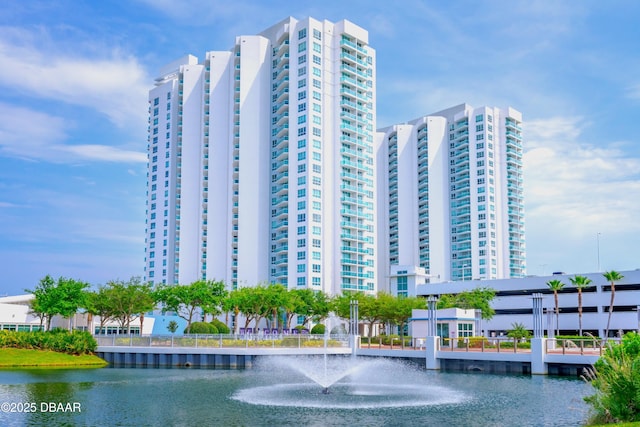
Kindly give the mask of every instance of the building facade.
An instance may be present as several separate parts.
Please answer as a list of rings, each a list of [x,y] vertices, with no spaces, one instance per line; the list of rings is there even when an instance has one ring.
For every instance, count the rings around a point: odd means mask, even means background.
[[[443,294],[454,294],[475,289],[479,287],[487,287],[496,290],[496,298],[490,303],[496,314],[489,320],[482,320],[482,325],[477,328],[479,334],[489,337],[494,336],[505,336],[515,323],[522,323],[528,330],[533,330],[533,309],[532,294],[541,294],[544,313],[543,327],[547,336],[552,337],[559,331],[561,335],[578,335],[580,326],[578,295],[578,289],[571,285],[570,279],[576,276],[572,274],[556,274],[548,276],[532,276],[511,279],[460,281],[449,283],[434,283],[418,286],[418,296],[437,296]],[[629,331],[640,331],[640,270],[619,271],[623,278],[615,283],[615,294],[610,326],[608,333],[608,337],[618,337]],[[581,273],[592,281],[590,285],[582,290],[582,332],[604,337],[609,319],[609,305],[611,301],[611,283],[600,273]],[[559,280],[565,285],[558,293],[558,314],[556,317],[554,295],[547,283],[551,280]]]
[[[309,288],[335,294],[345,290],[376,292],[376,218],[374,214],[376,195],[374,152],[375,113],[375,52],[368,44],[368,32],[346,20],[336,22],[288,18],[256,35],[237,37],[231,50],[207,52],[203,61],[189,55],[163,67],[149,96],[149,169],[148,173],[145,278],[156,283],[188,283],[202,278],[223,280],[233,288],[264,282],[278,282],[293,288]]]
[[[415,295],[416,286],[424,283],[521,277],[526,274],[525,254],[522,156],[521,113],[511,108],[503,109],[486,107],[476,108],[463,104],[407,122],[380,129],[376,136],[376,160],[379,173],[377,177],[380,196],[376,204],[379,214],[378,277],[388,277],[391,293]]]

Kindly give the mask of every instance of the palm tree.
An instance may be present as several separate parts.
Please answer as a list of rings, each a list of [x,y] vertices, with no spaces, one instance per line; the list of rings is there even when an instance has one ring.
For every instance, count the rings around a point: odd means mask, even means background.
[[[592,280],[584,276],[577,275],[574,277],[569,279],[572,285],[577,288],[578,292],[578,303],[579,325],[579,334],[581,337],[583,332],[582,329],[582,290],[587,287],[592,283]]]
[[[605,341],[609,334],[610,322],[613,309],[615,294],[615,282],[620,280],[624,278],[619,272],[612,270],[611,271],[603,273],[603,275],[608,282],[609,280],[611,287],[611,292],[610,303],[609,307],[607,324],[605,334]]]
[[[565,284],[561,281],[557,279],[553,279],[546,283],[549,288],[553,291],[554,297],[556,317],[556,331],[557,329],[556,335],[559,335],[559,312],[558,291],[564,287]]]

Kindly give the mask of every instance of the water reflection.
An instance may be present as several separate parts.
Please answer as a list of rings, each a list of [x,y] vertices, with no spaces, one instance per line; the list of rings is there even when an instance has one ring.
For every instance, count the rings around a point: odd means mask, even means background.
[[[579,380],[535,376],[527,377],[427,372],[413,370],[410,374],[416,384],[425,384],[427,390],[447,390],[448,396],[441,404],[383,407],[372,405],[357,409],[333,407],[294,407],[263,405],[233,399],[234,395],[259,388],[256,398],[265,399],[281,389],[286,391],[298,387],[297,395],[308,389],[314,398],[323,398],[317,386],[304,381],[302,376],[286,378],[278,373],[257,369],[238,371],[233,370],[147,369],[101,369],[85,370],[0,371],[0,402],[81,402],[81,413],[38,412],[33,414],[0,412],[0,425],[122,425],[126,426],[179,425],[299,425],[337,426],[348,425],[388,425],[421,426],[444,425],[483,426],[574,426],[583,425],[589,415],[581,397],[591,393],[590,386]],[[354,399],[385,399],[384,390],[373,393],[370,387],[361,387],[341,380],[336,385],[336,393],[348,393]],[[405,385],[398,375],[397,387],[391,389],[393,399],[406,392]],[[361,384],[362,377],[352,382]],[[420,393],[420,386],[411,392]]]

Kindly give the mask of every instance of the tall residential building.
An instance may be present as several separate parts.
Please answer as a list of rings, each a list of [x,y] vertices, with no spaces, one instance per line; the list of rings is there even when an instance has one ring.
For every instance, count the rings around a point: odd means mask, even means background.
[[[376,160],[379,173],[377,179],[379,195],[377,206],[379,214],[378,277],[389,277],[390,292],[398,294],[414,294],[416,284],[477,279],[500,279],[526,276],[523,197],[521,113],[511,108],[503,109],[486,107],[476,108],[463,104],[407,122],[380,129],[376,136]]]
[[[309,288],[333,294],[346,290],[376,291],[376,219],[374,215],[376,191],[374,155],[375,112],[375,52],[368,44],[368,32],[347,20],[336,22],[288,18],[256,35],[237,37],[232,50],[207,52],[202,62],[190,55],[164,67],[149,94],[149,155],[146,246],[146,279],[158,283],[188,283],[201,278],[224,280],[232,287],[253,285],[263,282],[279,282],[291,288]]]

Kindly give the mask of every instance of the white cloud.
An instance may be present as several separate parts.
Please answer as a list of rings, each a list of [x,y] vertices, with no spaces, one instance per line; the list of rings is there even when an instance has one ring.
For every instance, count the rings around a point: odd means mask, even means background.
[[[640,208],[640,158],[631,157],[619,148],[619,144],[603,143],[597,147],[581,141],[582,132],[587,125],[579,118],[556,118],[529,122],[527,128],[527,145],[533,147],[525,153],[525,182],[528,223],[540,223],[562,235],[577,236],[606,228],[610,233],[640,232],[640,224],[635,219]]]
[[[627,88],[627,97],[631,98],[632,99],[636,99],[640,100],[640,84],[636,84],[638,85],[634,85]]]
[[[73,123],[61,118],[29,109],[0,103],[0,155],[15,157],[32,160],[42,160],[60,163],[76,162],[80,160],[135,163],[146,162],[146,157],[144,153],[103,145],[74,145],[64,144],[68,130],[73,127]]]
[[[70,145],[62,148],[62,149],[85,159],[118,162],[139,162],[146,163],[147,157],[145,153],[120,149],[109,146],[101,145]]]
[[[102,51],[89,57],[84,57],[79,54],[68,54],[70,49],[73,53],[78,46],[46,43],[46,34],[38,34],[24,30],[5,27],[0,29],[0,75],[0,86],[4,86],[5,90],[18,91],[31,97],[48,99],[95,109],[108,116],[111,121],[119,126],[144,122],[146,111],[147,84],[151,81],[135,57],[116,51]]]

